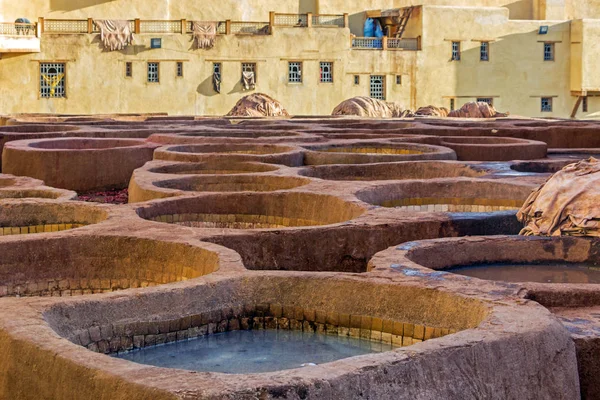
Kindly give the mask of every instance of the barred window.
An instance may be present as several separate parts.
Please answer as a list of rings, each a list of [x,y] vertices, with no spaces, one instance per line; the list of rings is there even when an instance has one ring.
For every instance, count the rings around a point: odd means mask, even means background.
[[[333,81],[333,63],[331,62],[320,62],[320,81],[323,83],[332,83]]]
[[[157,62],[148,62],[147,67],[147,76],[148,82],[154,83],[158,83],[159,81],[159,63]]]
[[[489,104],[491,106],[493,106],[493,98],[485,97],[487,98],[477,98],[476,102],[483,102]]]
[[[554,52],[555,44],[553,43],[544,43],[544,61],[554,61]]]
[[[456,42],[452,42],[452,60],[455,61],[459,61],[461,58],[460,42],[454,41]]]
[[[183,62],[177,62],[176,65],[176,76],[179,77],[183,77]]]
[[[354,75],[354,85],[359,85],[360,83],[360,76],[358,75]]]
[[[45,98],[61,98],[66,97],[65,80],[65,63],[40,63],[40,97]]]
[[[455,100],[456,99],[452,98],[450,100],[450,110],[452,110],[450,111],[455,110]]]
[[[552,98],[550,97],[542,97],[541,100],[541,111],[544,112],[552,112]]]
[[[402,85],[402,76],[400,75],[396,75],[396,84],[398,85]]]
[[[370,97],[376,99],[385,100],[385,77],[378,75],[374,75],[370,77]]]
[[[588,112],[588,97],[586,96],[585,95],[582,99],[582,111],[584,112]]]
[[[256,63],[242,63],[242,72],[253,72],[255,76],[255,80],[256,78]]]
[[[489,42],[481,42],[480,47],[480,61],[489,61]]]
[[[222,64],[220,63],[213,63],[213,74],[216,78],[221,79],[222,69]]]
[[[125,76],[128,77],[132,77],[132,62],[126,62],[125,65]]]
[[[300,62],[289,62],[288,65],[288,81],[291,83],[301,83],[302,81],[302,63]]]

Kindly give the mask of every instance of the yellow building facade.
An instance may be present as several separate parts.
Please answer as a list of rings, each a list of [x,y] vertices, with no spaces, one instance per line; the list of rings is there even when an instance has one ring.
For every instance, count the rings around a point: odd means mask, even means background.
[[[33,0],[0,2],[0,114],[25,113],[91,114],[167,112],[174,115],[225,115],[241,97],[254,91],[265,93],[279,100],[292,115],[327,115],[344,99],[359,95],[384,98],[412,109],[431,104],[455,109],[472,100],[490,101],[498,110],[531,117],[593,117],[600,109],[600,76],[597,72],[600,31],[600,2],[588,0],[372,0],[357,2],[334,0]],[[130,20],[135,42],[122,50],[108,51],[103,46],[93,19]],[[386,15],[405,15],[403,34],[380,38],[364,38],[363,27],[367,16],[386,24]],[[218,21],[218,34],[213,49],[192,48],[191,21]],[[246,89],[241,80],[243,70],[253,70],[256,87]],[[221,92],[216,91],[212,80],[218,72]],[[19,18],[27,18],[32,25],[13,23]]]

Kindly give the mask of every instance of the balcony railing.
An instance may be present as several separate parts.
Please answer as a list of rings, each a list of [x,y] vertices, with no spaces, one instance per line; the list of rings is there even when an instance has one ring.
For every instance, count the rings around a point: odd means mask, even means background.
[[[400,49],[403,50],[410,50],[415,51],[419,50],[419,39],[408,38],[404,39],[388,38],[387,43],[387,48],[390,50]]]
[[[282,14],[276,13],[274,16],[274,21],[273,26],[285,26],[304,27],[308,27],[308,14]]]
[[[346,27],[345,15],[328,15],[322,14],[324,15],[318,14],[320,15],[312,15],[312,26],[319,27],[335,27],[342,28]]]
[[[269,22],[245,22],[231,21],[231,27],[230,32],[233,34],[239,34],[262,35],[268,35],[271,31]]]
[[[137,19],[129,21],[131,30],[137,34],[184,34],[192,32],[192,21],[184,20],[144,20]],[[83,20],[67,19],[63,20],[39,18],[43,33],[52,34],[72,34],[97,33],[100,31],[91,19]],[[236,34],[259,35],[267,35],[271,33],[270,22],[228,21],[219,21],[217,25],[217,34]]]
[[[182,33],[182,20],[140,20],[139,24],[140,28],[140,33]]]
[[[383,39],[379,38],[365,37],[353,37],[352,40],[352,49],[383,49]]]
[[[36,37],[36,23],[6,23],[2,22],[0,25],[0,35],[11,36],[25,36]]]
[[[338,15],[330,14],[314,14],[310,13],[302,14],[284,14],[271,12],[270,17],[271,25],[281,27],[328,27],[343,28],[348,26],[348,14],[343,14]]]
[[[419,38],[410,38],[402,39],[383,37],[384,38],[364,37],[352,37],[352,48],[359,50],[405,50],[416,51],[420,49]]]

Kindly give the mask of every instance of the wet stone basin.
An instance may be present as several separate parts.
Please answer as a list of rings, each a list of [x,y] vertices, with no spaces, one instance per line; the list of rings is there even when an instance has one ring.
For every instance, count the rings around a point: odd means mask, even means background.
[[[205,372],[217,372],[235,374],[262,373],[304,367],[310,368],[311,364],[321,364],[349,357],[392,350],[394,346],[390,343],[377,342],[359,338],[329,335],[315,332],[271,330],[242,330],[216,334],[181,342],[175,342],[160,346],[148,347],[131,352],[118,354],[116,357],[139,363],[160,367],[181,369]]]
[[[460,266],[445,270],[446,271],[461,275],[487,280],[513,282],[561,283],[582,284],[596,284],[600,283],[600,266],[594,265],[590,263],[562,263],[540,264],[513,264],[497,263],[495,264],[475,264],[467,266]]]

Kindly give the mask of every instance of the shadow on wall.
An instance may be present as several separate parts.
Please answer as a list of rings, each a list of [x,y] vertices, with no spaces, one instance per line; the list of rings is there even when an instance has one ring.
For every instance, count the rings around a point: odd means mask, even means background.
[[[115,1],[116,0],[76,0],[78,1],[70,0],[50,0],[50,11],[71,11],[81,9]]]
[[[535,19],[533,7],[533,2],[530,0],[519,0],[512,3],[505,4],[504,7],[509,8],[509,18],[517,20],[531,20]]]
[[[299,0],[299,9],[298,13],[300,14],[309,13],[318,13],[318,0]]]
[[[569,82],[538,79],[537,76],[562,76],[569,71],[569,64],[564,60],[569,54],[567,44],[557,43],[554,52],[555,61],[544,61],[544,38],[551,42],[553,37],[568,31],[568,22],[553,25],[548,36],[540,37],[537,29],[528,32],[509,34],[497,36],[495,41],[489,44],[489,62],[481,61],[479,42],[474,47],[460,50],[460,61],[452,61],[452,46],[450,41],[445,43],[447,54],[446,61],[449,69],[454,68],[453,75],[454,91],[457,95],[455,102],[455,110],[470,101],[474,101],[478,98],[491,98],[493,106],[500,112],[509,112],[514,115],[529,115],[539,117],[556,116],[559,110],[566,108],[571,110],[576,100],[575,96],[555,97],[555,93],[562,93],[569,90]],[[511,109],[510,97],[498,95],[497,89],[503,86],[506,93],[509,87],[522,98],[525,109]],[[553,112],[541,112],[541,97],[553,97]],[[442,103],[436,105],[450,108],[450,98],[444,98]],[[531,79],[538,81],[537,86],[531,86]],[[537,67],[522,67],[526,65]]]

